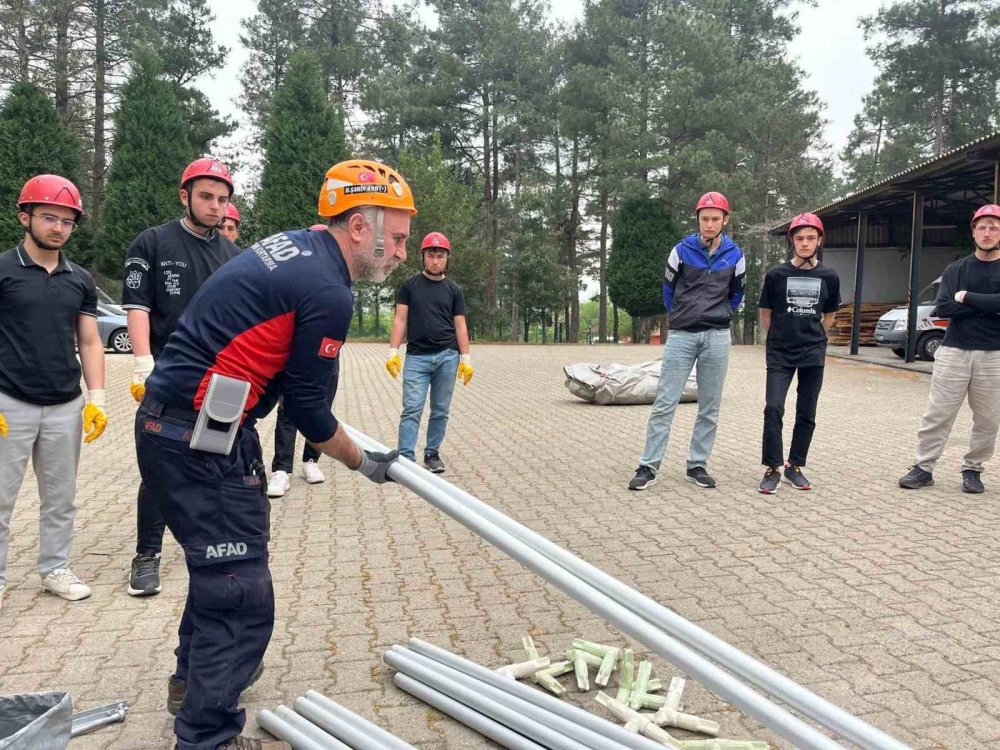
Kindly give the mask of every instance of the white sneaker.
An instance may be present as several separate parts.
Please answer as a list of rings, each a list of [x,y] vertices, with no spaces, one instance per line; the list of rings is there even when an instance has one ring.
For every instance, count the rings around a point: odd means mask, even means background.
[[[315,461],[309,460],[302,463],[301,471],[303,476],[307,482],[312,484],[325,482],[325,476]]]
[[[290,488],[290,478],[287,472],[278,470],[273,473],[269,481],[267,491],[267,496],[273,498],[279,498],[284,496]]]
[[[64,599],[71,601],[76,601],[90,597],[92,592],[89,586],[85,585],[70,569],[62,568],[53,571],[43,579],[42,584],[44,589],[59,596]]]

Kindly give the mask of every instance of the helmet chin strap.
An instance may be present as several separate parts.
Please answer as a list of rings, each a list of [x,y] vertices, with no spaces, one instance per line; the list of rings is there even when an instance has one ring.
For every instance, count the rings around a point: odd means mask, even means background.
[[[213,225],[204,223],[195,216],[191,207],[193,201],[190,186],[186,186],[185,189],[188,197],[188,201],[185,207],[185,216],[194,227],[201,228],[209,230],[218,229],[225,220],[225,215],[218,224]]]
[[[384,257],[385,252],[383,231],[384,223],[384,209],[378,208],[376,212],[375,225],[375,248],[374,253],[375,257],[380,258]]]
[[[977,243],[975,243],[977,249],[981,252],[989,254],[995,252],[1000,251],[1000,240],[991,248],[986,248],[982,246]]]

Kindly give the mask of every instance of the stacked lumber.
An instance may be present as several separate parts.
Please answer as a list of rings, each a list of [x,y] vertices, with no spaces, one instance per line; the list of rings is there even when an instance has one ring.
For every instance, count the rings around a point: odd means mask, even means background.
[[[905,302],[888,302],[886,303],[862,303],[859,343],[863,345],[875,345],[874,333],[876,324],[883,314],[894,308],[905,304]],[[850,345],[854,311],[854,303],[847,303],[840,308],[835,316],[834,323],[829,332],[829,343],[833,345]]]

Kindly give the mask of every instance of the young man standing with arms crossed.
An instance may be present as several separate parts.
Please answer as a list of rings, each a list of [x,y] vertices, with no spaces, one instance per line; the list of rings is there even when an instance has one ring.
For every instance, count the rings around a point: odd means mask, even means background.
[[[182,174],[179,196],[184,209],[184,217],[140,232],[127,251],[124,268],[123,308],[127,310],[128,331],[133,347],[134,369],[130,390],[134,399],[140,403],[145,392],[145,383],[187,304],[210,275],[240,251],[217,230],[224,220],[233,190],[232,178],[226,166],[212,158],[200,158],[189,164]],[[165,524],[156,496],[148,493],[140,482],[137,501],[137,536],[136,555],[132,561],[127,592],[134,596],[150,596],[160,592],[160,557]]]
[[[669,440],[673,417],[691,371],[697,363],[698,413],[691,440],[685,478],[704,488],[714,488],[717,484],[706,468],[715,439],[719,412],[731,345],[730,323],[744,296],[745,263],[741,248],[722,232],[729,221],[729,202],[720,192],[708,192],[695,204],[699,231],[687,237],[674,247],[668,256],[663,287],[664,306],[669,315],[669,331],[654,405],[648,422],[645,448],[638,468],[627,487],[640,492],[653,485]]]
[[[18,219],[26,231],[23,241],[0,256],[0,606],[3,598],[11,518],[29,457],[36,472],[40,502],[39,521],[40,537],[37,567],[44,589],[70,601],[88,598],[92,590],[67,567],[73,537],[76,484],[81,447],[81,430],[87,432],[87,444],[98,438],[106,428],[104,347],[97,328],[97,292],[93,279],[84,269],[68,260],[62,251],[84,212],[78,189],[68,179],[52,174],[32,177],[23,187],[18,202]],[[88,392],[86,402],[80,390],[81,365]]]
[[[915,460],[908,473],[899,480],[899,487],[917,489],[935,484],[932,472],[942,452],[960,408],[967,398],[974,417],[969,447],[962,464],[963,492],[977,494],[985,492],[981,477],[985,462],[993,456],[1000,419],[1000,262],[1000,205],[984,205],[975,212],[971,223],[975,252],[949,265],[944,271],[932,315],[950,320],[942,345],[935,354],[929,402],[918,433]]]
[[[766,273],[759,300],[759,313],[762,328],[766,335],[766,398],[761,461],[767,470],[758,488],[762,494],[773,494],[778,490],[784,464],[784,478],[797,489],[808,490],[812,487],[800,468],[805,465],[815,426],[816,408],[823,380],[828,331],[840,306],[840,283],[836,271],[820,263],[818,252],[823,240],[824,226],[815,214],[804,213],[792,218],[788,232],[792,253],[791,259]],[[784,462],[782,437],[784,406],[791,379],[798,373],[795,423],[788,461]]]
[[[451,246],[446,236],[439,232],[430,232],[421,243],[423,270],[403,283],[397,294],[395,315],[392,326],[387,371],[395,378],[403,372],[403,398],[398,435],[398,449],[401,456],[414,460],[420,422],[429,389],[431,406],[424,455],[424,467],[437,474],[446,470],[438,452],[445,436],[456,376],[467,385],[473,376],[463,293],[455,283],[445,277]],[[406,362],[402,364],[398,349],[405,333],[407,337]]]

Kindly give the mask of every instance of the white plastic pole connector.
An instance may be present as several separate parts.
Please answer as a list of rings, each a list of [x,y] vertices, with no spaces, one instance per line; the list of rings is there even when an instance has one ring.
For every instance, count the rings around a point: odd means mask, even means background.
[[[413,476],[424,480],[425,487],[433,493],[442,493],[459,501],[465,507],[489,521],[622,605],[703,656],[710,658],[747,681],[784,702],[832,732],[853,742],[864,750],[914,750],[909,746],[823,698],[662,605],[621,582],[438,476],[417,467],[415,463],[401,459],[390,470],[390,475],[398,481],[396,474]],[[774,726],[759,714],[719,693],[700,676],[684,670],[690,676],[697,677],[712,691],[741,708],[751,716],[802,748],[811,747]],[[349,435],[376,451],[390,450],[352,427],[345,425]],[[673,663],[669,656],[658,652]]]
[[[497,673],[512,679],[519,679],[529,676],[542,669],[551,665],[551,661],[548,656],[535,658],[527,661],[507,665],[496,669]]]

